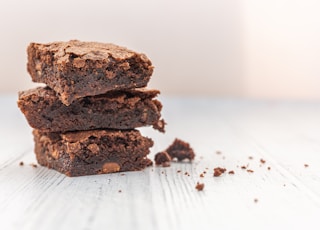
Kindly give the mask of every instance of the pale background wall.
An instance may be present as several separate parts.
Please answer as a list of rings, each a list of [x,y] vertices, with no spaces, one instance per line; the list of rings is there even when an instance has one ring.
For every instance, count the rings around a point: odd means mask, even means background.
[[[57,0],[53,1],[39,0],[0,0],[0,92],[6,93],[34,87],[26,71],[26,47],[30,41],[47,42],[74,39],[113,42],[147,54],[153,62],[156,68],[149,87],[159,88],[164,94],[187,94],[235,97],[267,98],[320,99],[320,0],[270,0],[266,1],[252,0],[131,0],[103,1]]]

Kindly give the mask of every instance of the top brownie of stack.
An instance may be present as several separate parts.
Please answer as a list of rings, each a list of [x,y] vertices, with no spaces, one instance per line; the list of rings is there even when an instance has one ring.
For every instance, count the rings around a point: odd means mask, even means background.
[[[93,42],[83,42],[76,40],[72,40],[67,42],[57,42],[45,44],[31,43],[27,49],[28,55],[28,61],[27,68],[34,82],[45,83],[56,92],[63,104],[69,105],[78,98],[102,94],[112,90],[119,90],[145,87],[150,79],[153,72],[153,67],[151,61],[144,55],[113,44]]]

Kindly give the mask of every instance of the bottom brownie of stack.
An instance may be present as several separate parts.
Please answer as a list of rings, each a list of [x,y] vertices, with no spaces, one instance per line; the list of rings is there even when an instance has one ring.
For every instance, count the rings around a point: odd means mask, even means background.
[[[35,151],[38,163],[49,168],[54,169],[69,176],[78,176],[109,173],[116,172],[141,170],[148,166],[152,165],[152,161],[146,157],[149,153],[149,148],[153,146],[153,141],[147,137],[143,137],[138,130],[99,130],[81,131],[61,133],[42,132],[35,129],[33,132],[35,143]]]

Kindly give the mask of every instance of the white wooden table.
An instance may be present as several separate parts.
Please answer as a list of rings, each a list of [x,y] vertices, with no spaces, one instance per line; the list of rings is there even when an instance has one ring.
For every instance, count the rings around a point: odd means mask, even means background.
[[[162,97],[164,108],[163,114],[168,124],[165,136],[149,128],[142,129],[143,134],[153,138],[155,142],[151,156],[152,160],[155,153],[164,149],[177,137],[190,142],[197,155],[193,163],[174,163],[170,168],[152,167],[140,172],[132,172],[93,176],[70,178],[51,170],[39,166],[35,168],[29,165],[36,162],[33,152],[33,142],[30,129],[16,105],[16,96],[1,96],[0,101],[1,110],[0,117],[0,229],[56,229],[184,229],[281,229],[320,229],[320,102],[269,102]],[[218,166],[235,171],[234,175],[224,174],[220,177],[213,177],[213,169]],[[205,183],[205,189],[200,192],[195,189],[197,181]],[[207,171],[203,179],[199,176],[204,170]],[[245,166],[254,173],[248,172],[240,166]],[[259,159],[263,159],[267,162],[263,165]],[[24,166],[18,165],[23,160]],[[187,171],[191,176],[184,175]]]

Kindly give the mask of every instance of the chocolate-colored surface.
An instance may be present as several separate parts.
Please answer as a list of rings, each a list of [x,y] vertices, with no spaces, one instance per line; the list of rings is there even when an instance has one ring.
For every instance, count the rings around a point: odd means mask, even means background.
[[[28,58],[27,68],[34,82],[44,83],[57,92],[61,101],[66,105],[70,105],[74,100],[78,98],[106,93],[111,90],[115,90],[145,87],[147,84],[153,72],[153,67],[151,61],[144,55],[113,44],[93,42],[83,42],[76,40],[72,40],[67,42],[55,42],[46,44],[32,43],[27,48]]]
[[[167,152],[163,151],[164,152],[160,152],[155,155],[155,164],[158,165],[162,165],[164,167],[168,167],[170,166],[171,158],[169,154]]]
[[[193,150],[188,143],[176,138],[174,141],[165,151],[170,155],[172,159],[177,158],[178,161],[181,161],[186,159],[190,160],[190,161],[194,159],[195,155],[194,151]]]
[[[149,149],[154,144],[151,139],[141,136],[140,132],[136,130],[125,131],[107,130],[98,130],[71,132],[65,133],[45,133],[35,129],[33,132],[35,143],[35,153],[39,164],[46,167],[54,169],[69,176],[78,176],[109,173],[116,172],[141,170],[148,166],[152,165],[152,162],[146,157],[149,153]]]
[[[76,99],[70,106],[64,105],[58,98],[55,92],[47,87],[38,87],[38,88],[22,92],[19,95],[18,106],[24,114],[30,126],[41,131],[54,132],[61,132],[81,130],[100,129],[131,129],[144,126],[152,126],[160,131],[164,131],[164,127],[157,124],[163,124],[160,119],[162,106],[160,102],[154,99],[160,91],[154,90],[150,90],[140,89],[134,90],[112,91],[105,94]]]

